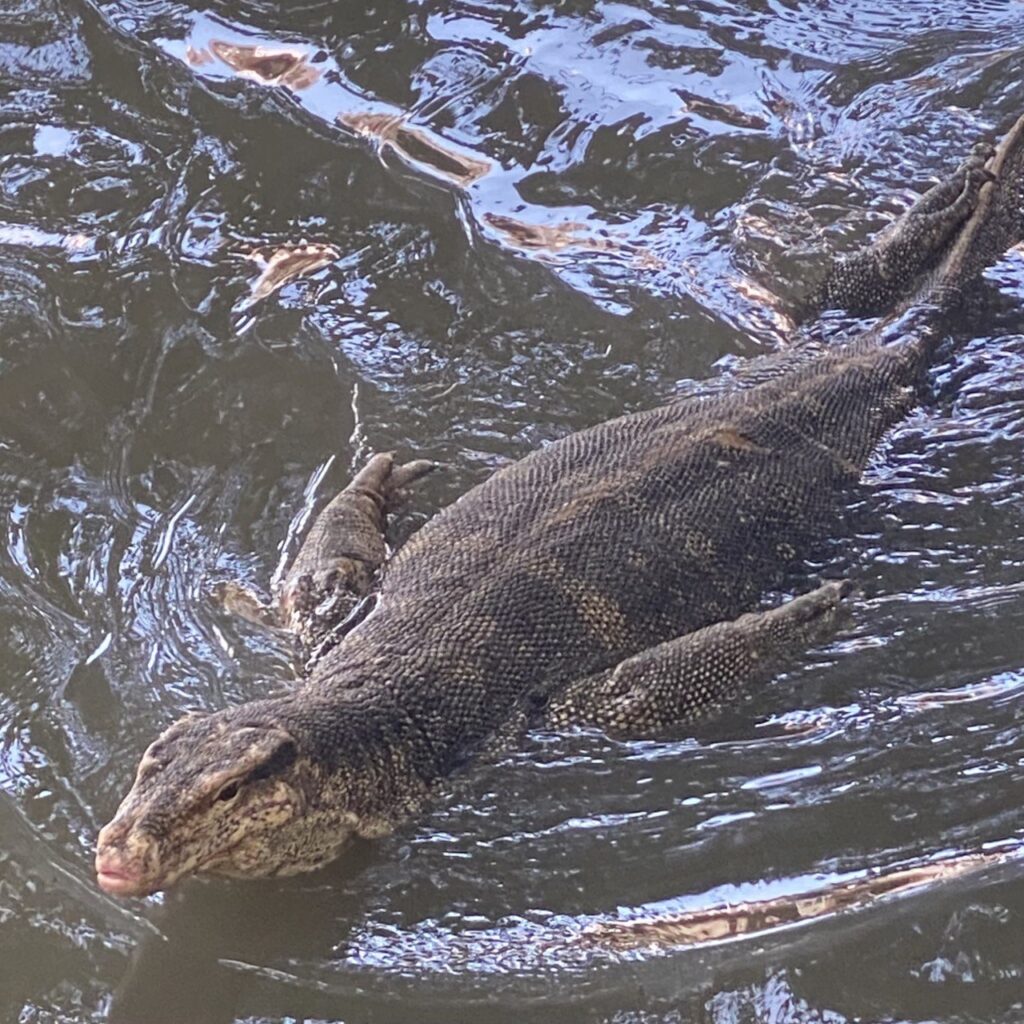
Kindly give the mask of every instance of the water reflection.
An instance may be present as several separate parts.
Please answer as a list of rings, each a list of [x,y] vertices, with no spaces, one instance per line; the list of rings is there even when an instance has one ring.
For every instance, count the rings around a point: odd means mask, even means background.
[[[339,259],[339,251],[333,247],[323,243],[305,243],[297,245],[277,247],[269,251],[254,250],[246,256],[256,264],[260,274],[251,285],[250,295],[243,308],[269,296],[285,285],[299,277],[311,274]]]
[[[243,78],[249,78],[264,85],[280,85],[296,91],[310,87],[318,81],[321,75],[319,70],[310,66],[308,53],[304,52],[232,43],[219,40],[210,40],[209,51],[190,49],[186,53],[189,63],[197,67],[210,63],[215,55]]]
[[[728,715],[685,735],[622,745],[595,735],[531,737],[523,750],[465,780],[430,816],[320,876],[263,886],[195,885],[161,903],[118,906],[94,890],[90,847],[150,737],[185,709],[254,697],[292,676],[289,654],[271,635],[224,616],[207,599],[215,580],[265,587],[302,516],[373,450],[395,449],[446,463],[396,526],[395,542],[495,467],[565,432],[690,389],[710,372],[741,385],[790,334],[786,303],[806,286],[825,246],[848,248],[885,223],[983,132],[1024,110],[1019,48],[1024,10],[1011,4],[602,4],[150,2],[41,0],[0,16],[0,508],[0,1018],[30,1020],[437,1019],[550,1019],[551,1008],[595,1020],[819,1021],[976,1019],[1016,1024],[1023,892],[1014,848],[994,845],[1020,833],[1023,531],[1020,500],[1024,362],[1019,254],[992,269],[990,302],[956,326],[964,343],[935,374],[934,398],[895,432],[851,507],[844,539],[819,556],[862,588],[855,619],[831,648]],[[660,914],[675,929],[664,947],[642,949],[645,924]]]

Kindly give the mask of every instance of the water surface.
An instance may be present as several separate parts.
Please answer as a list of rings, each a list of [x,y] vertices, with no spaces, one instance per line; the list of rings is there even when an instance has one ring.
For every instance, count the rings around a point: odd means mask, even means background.
[[[986,303],[956,323],[929,402],[887,440],[826,556],[862,593],[837,639],[725,717],[645,742],[542,733],[463,780],[424,818],[314,876],[263,884],[191,883],[169,898],[117,903],[94,888],[91,849],[150,738],[184,710],[256,697],[289,675],[288,653],[270,638],[224,617],[206,597],[218,579],[267,585],[304,517],[375,450],[445,462],[394,525],[395,542],[501,464],[569,431],[658,401],[788,343],[786,304],[829,247],[847,250],[887,222],[974,143],[1024,111],[1024,7],[1016,3],[749,0],[745,3],[444,2],[32,1],[0,12],[0,895],[0,1019],[15,1021],[550,1021],[850,1024],[869,1021],[1011,1024],[1022,1019],[1024,737],[1024,263],[1013,253],[991,271]],[[652,945],[636,922],[668,918],[676,929]]]

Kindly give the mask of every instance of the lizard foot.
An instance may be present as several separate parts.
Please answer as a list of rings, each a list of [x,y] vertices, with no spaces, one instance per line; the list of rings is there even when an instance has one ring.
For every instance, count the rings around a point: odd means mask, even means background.
[[[278,628],[276,609],[266,603],[253,591],[234,581],[219,581],[212,586],[209,592],[209,597],[212,602],[230,614],[236,616],[256,625],[271,628]]]
[[[791,658],[811,645],[834,627],[840,605],[854,590],[848,581],[833,581],[770,610],[747,613],[733,620],[719,622],[639,652],[603,672],[576,681],[554,696],[544,713],[547,723],[556,727],[587,723],[621,734],[652,732],[694,720],[730,702],[747,686],[767,681]]]
[[[427,460],[416,460],[395,466],[393,453],[380,453],[373,456],[357,474],[343,493],[363,492],[379,503],[385,513],[394,511],[408,498],[408,488],[438,467],[437,463]]]

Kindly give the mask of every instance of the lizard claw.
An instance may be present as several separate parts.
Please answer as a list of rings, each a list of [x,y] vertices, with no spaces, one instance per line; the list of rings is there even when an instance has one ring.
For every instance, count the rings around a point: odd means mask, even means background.
[[[407,489],[427,475],[439,468],[439,464],[429,460],[416,460],[393,468],[385,484],[383,494],[389,511],[401,505],[407,497]]]
[[[254,624],[266,627],[278,627],[278,623],[275,609],[268,605],[249,589],[234,581],[217,581],[209,590],[209,599],[228,613]]]
[[[431,472],[438,468],[438,464],[429,460],[416,460],[396,466],[393,453],[388,452],[375,454],[356,475],[346,490],[366,492],[381,504],[383,511],[388,512],[399,506],[406,496],[405,490]]]
[[[992,143],[985,141],[978,141],[972,148],[968,162],[976,161],[979,163],[986,163],[992,159],[996,152],[995,147]]]

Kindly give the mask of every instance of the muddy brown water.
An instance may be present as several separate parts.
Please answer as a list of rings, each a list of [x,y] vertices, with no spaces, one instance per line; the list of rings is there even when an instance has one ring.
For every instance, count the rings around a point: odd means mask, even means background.
[[[620,743],[598,735],[530,735],[519,750],[478,769],[422,819],[314,876],[264,884],[190,883],[169,897],[118,903],[96,890],[91,847],[152,735],[185,709],[255,697],[289,674],[287,654],[275,641],[218,613],[205,596],[216,580],[269,581],[307,516],[371,451],[389,449],[446,463],[394,525],[395,542],[503,462],[576,428],[656,402],[786,344],[784,304],[826,246],[849,248],[886,222],[976,140],[1024,111],[1024,5],[1005,3],[756,0],[703,2],[215,2],[25,0],[0,10],[0,1021],[535,1021],[1014,1024],[1024,1019],[1024,736],[1024,260],[1012,253],[990,272],[986,302],[957,321],[930,400],[889,438],[824,558],[861,589],[843,632],[799,667],[716,721],[662,738]],[[657,945],[643,922],[660,915],[675,923]]]

